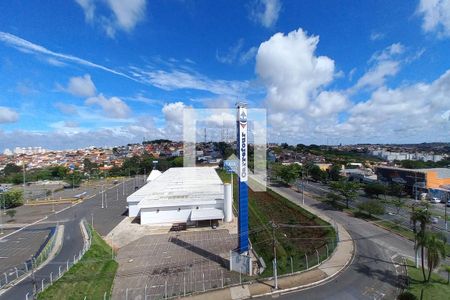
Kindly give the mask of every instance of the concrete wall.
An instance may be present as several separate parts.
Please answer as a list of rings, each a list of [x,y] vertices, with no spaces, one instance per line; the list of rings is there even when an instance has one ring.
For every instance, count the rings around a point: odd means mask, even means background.
[[[203,205],[193,205],[174,207],[150,208],[141,208],[140,214],[141,220],[141,224],[146,224],[163,225],[177,223],[185,223],[190,221],[190,217],[191,211],[197,209],[198,206],[200,210],[201,209],[208,208],[212,208],[223,209],[223,200],[218,200],[215,204]]]
[[[139,209],[138,205],[139,201],[137,202],[128,202],[128,209],[129,209],[128,213],[129,217],[135,217],[139,215]]]

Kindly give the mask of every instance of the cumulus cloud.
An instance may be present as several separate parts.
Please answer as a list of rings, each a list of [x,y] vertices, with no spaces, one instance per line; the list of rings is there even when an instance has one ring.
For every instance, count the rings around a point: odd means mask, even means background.
[[[98,105],[102,108],[104,113],[105,113],[106,117],[118,119],[122,119],[126,118],[130,115],[131,111],[127,104],[117,97],[112,97],[108,99],[101,94],[97,95],[99,96],[87,98],[84,104],[89,105]]]
[[[405,141],[414,142],[446,140],[450,131],[450,121],[448,117],[450,113],[450,74],[450,70],[430,84],[418,83],[391,89],[383,86],[372,93],[369,99],[353,106],[349,111],[349,118],[344,122],[330,126],[323,126],[322,129],[326,132],[355,137],[358,141],[362,138],[374,141],[378,138],[378,142],[392,142]]]
[[[165,118],[166,122],[180,124],[183,122],[183,112],[186,107],[187,109],[187,106],[182,102],[175,102],[173,103],[168,103],[163,106],[162,111]]]
[[[84,76],[74,77],[70,77],[67,87],[63,89],[73,95],[80,97],[90,97],[95,95],[96,93],[96,88],[89,74],[85,74]]]
[[[256,0],[251,7],[250,12],[250,18],[254,21],[258,23],[267,28],[271,27],[277,22],[281,8],[281,4],[279,0]]]
[[[399,56],[405,52],[405,47],[400,43],[395,43],[391,45],[380,51],[375,52],[372,56],[369,61],[372,65],[366,73],[361,76],[355,85],[349,92],[354,92],[360,89],[365,88],[376,88],[382,86],[385,82],[388,77],[395,76],[399,71],[401,66],[401,62]]]
[[[443,37],[450,37],[450,0],[421,0],[417,8],[417,13],[423,17],[422,29],[426,32],[435,32],[438,36]]]
[[[5,123],[13,123],[17,122],[19,118],[19,114],[14,110],[10,108],[2,106],[0,106],[0,124]]]
[[[322,88],[332,81],[334,75],[335,65],[333,60],[325,56],[316,56],[315,52],[320,38],[316,36],[308,36],[301,28],[296,31],[293,31],[286,35],[279,33],[275,34],[267,41],[262,43],[258,50],[256,58],[256,72],[266,86],[267,94],[267,101],[270,108],[283,111],[292,110],[300,110],[305,109]]]

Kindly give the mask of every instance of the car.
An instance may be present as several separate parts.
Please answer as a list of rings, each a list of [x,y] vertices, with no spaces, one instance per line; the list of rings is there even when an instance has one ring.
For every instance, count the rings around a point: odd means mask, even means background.
[[[430,219],[431,223],[433,224],[437,224],[439,221],[440,220],[436,217],[432,216]]]
[[[446,204],[447,207],[450,207],[450,200],[448,200]]]
[[[441,203],[441,200],[440,199],[436,197],[432,197],[431,199],[430,197],[430,202],[435,203]]]

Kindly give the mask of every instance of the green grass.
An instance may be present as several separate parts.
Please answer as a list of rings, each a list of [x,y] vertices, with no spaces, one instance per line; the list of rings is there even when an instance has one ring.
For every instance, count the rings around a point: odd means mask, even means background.
[[[111,289],[116,271],[118,267],[118,263],[111,258],[111,249],[99,235],[93,229],[93,238],[91,247],[77,264],[76,264],[57,281],[43,292],[38,295],[38,299],[83,299],[86,295],[88,299],[102,299],[105,292],[110,295]]]
[[[450,285],[446,283],[448,281],[435,273],[432,274],[431,279],[429,283],[423,283],[423,277],[421,268],[414,268],[414,262],[408,261],[408,269],[409,285],[407,289],[408,291],[417,296],[418,299],[420,299],[421,291],[423,288],[423,299],[426,300],[428,299],[439,300],[449,299],[450,291]]]
[[[273,257],[272,240],[272,230],[269,225],[269,221],[273,220],[277,223],[313,225],[329,225],[329,224],[276,193],[269,189],[265,192],[254,192],[249,189],[249,236],[253,246],[256,251],[265,261],[267,268],[262,275],[263,277],[271,275],[273,271],[272,264]],[[290,260],[291,256],[293,260],[294,271],[304,270],[306,267],[304,254],[307,253],[311,259],[309,266],[316,264],[315,248],[319,249],[319,255],[322,262],[326,257],[326,253],[325,244],[328,244],[330,254],[335,246],[335,232],[333,228],[276,228],[278,271],[279,275],[291,271]],[[230,182],[230,175],[219,169],[218,173],[224,182]],[[233,180],[234,186],[234,204],[237,208],[237,177],[235,176]]]

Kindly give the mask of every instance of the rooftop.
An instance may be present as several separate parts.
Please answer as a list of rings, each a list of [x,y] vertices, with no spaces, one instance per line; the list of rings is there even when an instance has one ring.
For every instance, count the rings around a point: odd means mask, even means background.
[[[160,175],[127,198],[127,202],[139,202],[139,207],[167,206],[189,204],[197,204],[218,200],[223,200],[223,183],[213,167],[185,167],[183,168],[171,168]]]
[[[438,178],[450,178],[450,168],[429,168],[415,169],[411,169],[395,167],[384,166],[380,166],[377,168],[388,169],[397,170],[413,172],[422,173],[432,172],[436,172],[438,176]]]

